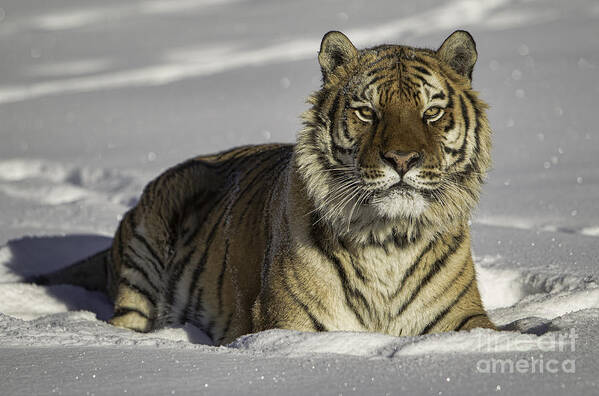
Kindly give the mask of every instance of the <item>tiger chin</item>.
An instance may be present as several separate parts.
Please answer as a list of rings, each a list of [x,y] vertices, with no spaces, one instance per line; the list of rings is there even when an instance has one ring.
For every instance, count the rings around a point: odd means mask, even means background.
[[[113,325],[143,332],[186,322],[199,326],[217,344],[226,344],[244,334],[275,328],[309,331],[372,331],[398,336],[409,336],[479,327],[495,329],[483,308],[476,280],[468,221],[490,163],[491,133],[485,113],[487,107],[471,88],[471,77],[477,54],[474,40],[466,31],[455,31],[436,51],[397,45],[384,45],[358,50],[342,32],[329,32],[323,38],[318,56],[323,78],[322,87],[309,98],[310,109],[303,115],[304,127],[294,144],[273,144],[241,147],[213,155],[197,157],[171,168],[147,185],[138,204],[124,215],[110,248],[61,271],[36,278],[37,283],[72,283],[107,292],[114,302]]]

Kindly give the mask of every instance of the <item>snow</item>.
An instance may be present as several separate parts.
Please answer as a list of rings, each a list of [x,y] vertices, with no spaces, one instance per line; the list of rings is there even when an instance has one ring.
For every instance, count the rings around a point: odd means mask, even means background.
[[[213,0],[141,0],[123,4],[117,1],[70,0],[38,3],[11,1],[0,4],[0,211],[0,379],[3,393],[113,394],[120,393],[309,394],[556,394],[597,393],[599,309],[599,208],[599,145],[593,105],[599,94],[599,8],[595,1],[454,0],[343,2],[338,0],[297,2]],[[200,330],[190,325],[141,335],[107,325],[112,307],[105,295],[68,285],[45,287],[23,283],[24,277],[56,269],[108,246],[121,215],[135,203],[144,185],[162,170],[189,157],[243,144],[294,140],[306,96],[318,86],[320,77],[315,57],[322,34],[331,29],[343,30],[358,46],[389,42],[435,47],[457,27],[472,31],[479,54],[473,85],[490,104],[489,117],[494,130],[494,165],[472,225],[473,247],[483,302],[502,332],[483,330],[400,338],[371,333],[309,333],[275,330],[243,336],[228,346],[214,347]]]

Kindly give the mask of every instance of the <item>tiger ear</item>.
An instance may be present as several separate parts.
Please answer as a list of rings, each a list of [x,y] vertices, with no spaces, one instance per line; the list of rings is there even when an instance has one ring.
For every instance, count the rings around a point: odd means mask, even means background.
[[[474,65],[477,59],[477,54],[475,41],[468,32],[461,30],[457,30],[450,35],[443,43],[437,51],[438,57],[452,67],[457,73],[470,79],[472,79],[472,73]]]
[[[323,36],[318,57],[324,79],[327,80],[327,76],[331,73],[338,67],[346,64],[358,56],[358,51],[348,38],[343,33],[336,31],[330,31]]]

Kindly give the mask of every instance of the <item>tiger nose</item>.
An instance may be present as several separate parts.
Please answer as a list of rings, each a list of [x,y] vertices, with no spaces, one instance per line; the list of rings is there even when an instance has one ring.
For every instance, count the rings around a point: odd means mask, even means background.
[[[409,170],[415,166],[419,163],[422,157],[420,153],[414,151],[408,152],[393,151],[389,151],[384,153],[384,157],[387,161],[391,163],[397,172],[402,176]]]

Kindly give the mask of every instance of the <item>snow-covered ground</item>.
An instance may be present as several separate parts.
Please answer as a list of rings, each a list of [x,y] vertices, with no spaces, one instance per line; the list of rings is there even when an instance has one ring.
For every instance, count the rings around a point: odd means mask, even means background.
[[[122,393],[313,394],[597,394],[599,365],[599,133],[596,120],[599,85],[599,2],[588,0],[319,1],[235,0],[67,0],[48,2],[9,0],[0,4],[0,394],[118,394]],[[470,30],[477,41],[479,56],[473,83],[491,105],[489,115],[494,131],[494,166],[473,223],[474,250],[484,302],[503,332],[475,331],[403,338],[364,333],[304,333],[276,330],[246,336],[225,347],[213,347],[193,325],[141,335],[104,324],[112,309],[106,296],[71,286],[42,287],[23,283],[22,277],[55,269],[107,246],[121,214],[134,203],[145,183],[165,168],[191,156],[242,144],[294,140],[306,95],[320,85],[316,54],[321,36],[328,30],[343,30],[359,47],[388,41],[435,48],[456,27]]]

